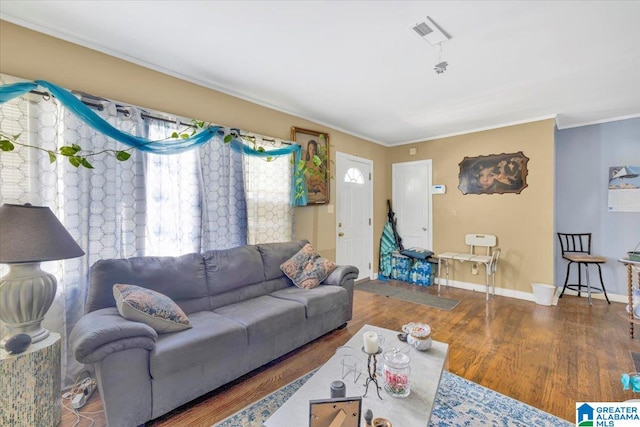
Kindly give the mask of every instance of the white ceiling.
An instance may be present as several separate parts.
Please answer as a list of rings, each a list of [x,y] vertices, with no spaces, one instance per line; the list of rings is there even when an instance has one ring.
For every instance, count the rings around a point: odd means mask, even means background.
[[[274,1],[0,1],[0,15],[2,19],[88,47],[178,77],[389,146],[552,117],[560,129],[640,115],[640,1]],[[439,51],[417,35],[411,28],[429,16],[452,38],[442,45],[442,59],[450,63],[445,74],[435,74],[434,65],[439,62]]]

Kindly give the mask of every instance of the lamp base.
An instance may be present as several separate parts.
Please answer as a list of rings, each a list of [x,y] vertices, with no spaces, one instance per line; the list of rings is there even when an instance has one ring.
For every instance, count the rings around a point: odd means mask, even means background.
[[[42,327],[41,324],[36,325],[24,327],[18,327],[6,326],[7,331],[4,337],[0,341],[0,348],[5,348],[5,344],[7,340],[16,335],[21,334],[28,334],[31,338],[31,343],[42,341],[50,336],[50,331]]]
[[[49,331],[41,326],[41,322],[52,304],[55,297],[57,285],[55,276],[40,269],[40,262],[35,263],[9,264],[10,269],[9,273],[0,279],[0,320],[6,324],[7,334],[0,342],[0,346],[4,347],[6,339],[20,333],[28,334],[31,338],[33,343],[41,341],[49,336]]]

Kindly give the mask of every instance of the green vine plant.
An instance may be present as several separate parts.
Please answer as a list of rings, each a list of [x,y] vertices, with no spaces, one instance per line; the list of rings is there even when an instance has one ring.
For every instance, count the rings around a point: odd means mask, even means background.
[[[109,149],[104,149],[97,151],[84,150],[81,146],[75,143],[62,146],[54,150],[48,149],[35,145],[19,141],[21,134],[12,135],[0,130],[0,151],[7,152],[15,151],[16,146],[20,146],[37,150],[48,153],[49,163],[54,163],[58,157],[65,157],[71,165],[77,168],[83,167],[89,169],[95,169],[88,159],[96,156],[105,154],[113,156],[119,161],[127,161],[130,157],[135,147],[131,147],[123,150]],[[200,129],[204,128],[206,123],[202,121],[192,120],[190,124],[183,124],[183,128],[178,131],[173,132],[172,135],[164,140],[177,139],[186,139],[194,135]],[[226,135],[224,140],[226,144],[233,139],[233,135]]]
[[[95,169],[89,160],[95,156],[104,155],[109,155],[122,162],[129,160],[135,147],[131,147],[123,150],[105,149],[94,151],[84,149],[78,144],[65,145],[53,150],[20,141],[21,134],[12,135],[0,129],[0,152],[13,152],[17,146],[33,149],[47,153],[50,163],[54,163],[59,157],[66,158],[70,164],[76,168]],[[300,188],[295,195],[296,200],[304,195],[301,186],[304,174],[311,174],[322,175],[322,179],[326,179],[328,168],[319,168],[327,158],[326,148],[322,147],[323,151],[314,156],[313,163],[318,166],[318,170],[308,168],[305,161],[301,160],[296,166],[300,174],[296,181],[296,188]],[[193,119],[189,124],[183,123],[183,127],[163,140],[186,139],[195,135],[198,131],[210,125],[206,122]],[[222,141],[226,144],[239,137],[251,144],[253,149],[260,152],[266,152],[265,148],[258,144],[255,137],[241,135],[237,130],[233,130],[225,136]],[[274,161],[276,157],[268,156],[263,159],[268,162]]]

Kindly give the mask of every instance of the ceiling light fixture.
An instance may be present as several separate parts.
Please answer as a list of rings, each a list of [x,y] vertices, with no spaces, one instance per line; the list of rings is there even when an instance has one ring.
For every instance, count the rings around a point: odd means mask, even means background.
[[[434,66],[434,70],[437,74],[441,74],[445,72],[448,65],[449,64],[445,61],[442,61]]]
[[[434,70],[437,74],[441,74],[445,72],[448,65],[448,61],[442,61],[442,45],[440,42],[439,47],[440,47],[439,52],[438,63],[434,66]]]
[[[438,45],[439,47],[439,55],[438,62],[434,67],[434,71],[438,74],[443,74],[446,70],[447,65],[448,67],[448,62],[442,60],[442,43],[449,40],[450,36],[444,33],[431,18],[427,16],[426,21],[417,24],[412,28],[416,33],[426,41],[433,46]]]

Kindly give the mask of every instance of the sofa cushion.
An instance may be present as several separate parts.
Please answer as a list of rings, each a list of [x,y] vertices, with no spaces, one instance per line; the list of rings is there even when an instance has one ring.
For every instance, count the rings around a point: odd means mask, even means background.
[[[261,296],[218,308],[214,312],[237,322],[246,328],[248,333],[249,344],[256,342],[260,342],[270,338],[285,330],[301,324],[305,321],[305,306],[297,302],[269,296]]]
[[[324,258],[308,243],[289,259],[282,264],[281,268],[285,275],[290,278],[295,285],[301,288],[310,289],[317,287],[330,273],[336,269],[335,263]]]
[[[159,333],[175,332],[191,328],[191,324],[188,318],[179,306],[172,300],[166,296],[158,292],[133,285],[125,284],[117,284],[113,286],[113,292],[119,314],[126,319],[147,324]]]
[[[283,276],[283,273],[280,267],[282,263],[289,259],[293,255],[299,251],[308,241],[304,240],[299,241],[262,244],[255,245],[257,248],[261,255],[264,266],[264,276],[266,280],[276,279]]]
[[[343,306],[349,303],[348,293],[345,288],[338,286],[333,286],[327,285],[308,290],[295,287],[292,286],[288,288],[273,292],[270,296],[297,302],[304,305],[306,310],[306,317],[309,318],[326,312],[340,306]]]
[[[214,250],[208,251],[203,254],[204,263],[206,268],[208,292],[212,296],[246,286],[264,281],[264,268],[262,259],[259,252],[255,246],[248,245],[224,250]]]
[[[150,371],[152,378],[160,378],[191,367],[210,363],[216,359],[216,354],[223,352],[239,352],[246,351],[247,343],[247,336],[245,328],[238,323],[213,312],[204,311],[192,314],[190,318],[193,328],[175,333],[161,335],[158,339],[155,346],[150,355]]]
[[[89,290],[85,311],[87,313],[104,308],[116,306],[113,294],[113,285],[118,283],[133,284],[162,293],[178,303],[186,314],[204,310],[210,310],[207,285],[205,278],[205,268],[202,255],[198,254],[188,254],[183,256],[171,257],[137,257],[125,259],[109,259],[96,261],[91,268]]]

